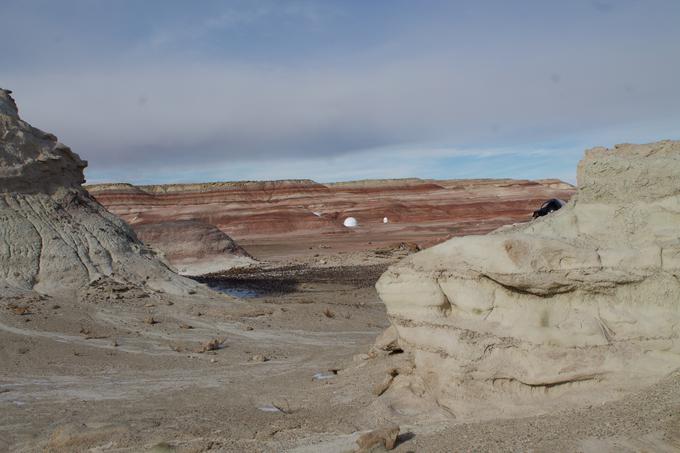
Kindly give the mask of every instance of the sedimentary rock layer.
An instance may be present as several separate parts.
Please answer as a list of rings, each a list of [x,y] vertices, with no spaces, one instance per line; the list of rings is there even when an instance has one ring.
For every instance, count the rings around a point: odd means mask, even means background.
[[[416,254],[389,269],[376,285],[403,349],[414,352],[416,371],[401,388],[419,388],[458,417],[494,417],[543,411],[569,404],[592,404],[653,381],[680,366],[680,189],[680,142],[665,141],[646,145],[618,145],[613,149],[597,148],[587,151],[578,168],[578,192],[567,206],[552,214],[523,225],[503,229],[488,235],[456,238]]]
[[[157,260],[137,238],[127,224],[107,211],[82,189],[84,162],[66,146],[58,142],[55,136],[36,129],[19,118],[17,106],[8,91],[0,89],[0,294],[33,290],[43,293],[51,293],[76,290],[96,281],[107,279],[174,292],[184,292],[197,286],[194,282],[179,277]]]
[[[249,254],[224,233],[214,226],[203,222],[192,220],[180,220],[155,223],[138,224],[135,230],[140,239],[162,253],[164,257],[180,274],[195,276],[224,271],[236,267],[248,266],[256,263]]]
[[[287,243],[298,241],[310,242],[337,241],[365,248],[368,240],[374,244],[408,241],[435,243],[456,235],[486,232],[506,224],[529,220],[533,210],[545,199],[555,197],[569,199],[574,191],[572,186],[557,180],[462,180],[440,181],[415,179],[397,180],[375,180],[322,184],[309,180],[299,180],[148,186],[134,186],[127,184],[88,185],[88,190],[108,209],[125,219],[137,230],[141,225],[183,220],[195,220],[215,226],[243,245],[265,241]],[[359,227],[350,231],[343,226],[343,220],[350,216],[357,219]]]

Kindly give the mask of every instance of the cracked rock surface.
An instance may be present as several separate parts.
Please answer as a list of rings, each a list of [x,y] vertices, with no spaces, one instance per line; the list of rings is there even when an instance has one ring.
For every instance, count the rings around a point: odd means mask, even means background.
[[[83,171],[87,164],[66,146],[58,142],[55,136],[37,129],[20,119],[17,107],[9,91],[0,89],[0,293],[5,294],[34,290],[40,293],[49,294],[73,291],[102,280],[129,283],[147,288],[181,294],[193,289],[196,284],[173,273],[140,243],[128,225],[98,204],[80,185],[84,182]]]
[[[544,412],[569,405],[581,405],[614,399],[636,388],[656,381],[680,366],[680,346],[678,342],[680,308],[680,141],[665,141],[643,145],[618,145],[612,149],[598,148],[588,150],[578,167],[578,192],[564,209],[527,224],[501,229],[488,235],[456,238],[416,254],[389,268],[376,285],[399,337],[400,347],[414,354],[415,374],[407,377],[399,376],[392,397],[416,387],[456,418],[492,418]]]

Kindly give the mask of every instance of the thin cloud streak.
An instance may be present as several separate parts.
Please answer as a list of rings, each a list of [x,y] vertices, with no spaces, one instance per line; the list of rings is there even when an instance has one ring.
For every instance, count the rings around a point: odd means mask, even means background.
[[[457,159],[471,157],[459,150],[470,150],[489,159],[485,172],[497,175],[498,154],[489,149],[515,149],[520,168],[535,168],[534,153],[546,143],[612,144],[618,141],[637,141],[677,136],[680,103],[680,30],[665,26],[679,16],[680,8],[662,0],[645,6],[631,0],[613,3],[585,1],[550,7],[541,2],[518,2],[512,9],[500,1],[495,9],[481,8],[474,2],[432,2],[431,8],[414,8],[407,2],[373,3],[359,7],[351,2],[259,2],[205,2],[201,8],[187,8],[171,1],[162,11],[146,8],[131,16],[130,2],[100,3],[101,14],[79,0],[64,3],[66,12],[82,14],[82,20],[57,22],[48,2],[43,16],[35,9],[37,27],[26,27],[31,18],[22,2],[11,2],[7,15],[21,23],[10,23],[0,35],[32,28],[22,53],[0,38],[0,49],[15,63],[0,68],[0,86],[13,89],[26,120],[56,134],[91,163],[90,173],[95,179],[119,178],[135,182],[148,179],[139,169],[157,168],[168,181],[209,177],[213,168],[242,168],[242,174],[265,179],[308,171],[306,177],[352,179],[367,173],[367,162],[395,176],[428,176],[444,165],[450,173],[456,173]],[[124,30],[103,23],[101,36],[92,32],[100,15],[117,18]],[[63,37],[68,53],[50,41],[55,34]],[[337,165],[343,158],[365,163],[357,166]],[[546,159],[542,167],[546,177],[553,170]],[[328,173],[325,162],[333,162],[337,169]],[[393,160],[388,167],[379,165],[380,159]],[[448,154],[436,156],[437,148]]]
[[[317,154],[334,155],[353,151],[410,142],[455,140],[461,144],[479,145],[490,141],[524,141],[528,134],[537,140],[648,118],[663,118],[677,111],[673,100],[680,101],[680,62],[653,55],[637,55],[634,66],[641,68],[656,67],[652,78],[647,70],[627,69],[631,58],[596,62],[597,55],[583,55],[591,70],[585,74],[564,69],[561,83],[555,84],[541,62],[516,61],[484,65],[470,59],[464,63],[441,61],[435,57],[385,63],[351,71],[341,68],[319,70],[309,69],[266,68],[243,65],[197,65],[188,69],[179,64],[140,66],[103,72],[85,72],[21,77],[10,82],[28,119],[54,131],[93,161],[107,166],[117,163],[137,165],[157,156],[181,161],[188,155],[208,161],[262,157],[303,156]],[[611,72],[626,72],[627,83],[613,83]],[[495,75],[504,70],[505,77]],[[68,106],[67,115],[61,106]]]

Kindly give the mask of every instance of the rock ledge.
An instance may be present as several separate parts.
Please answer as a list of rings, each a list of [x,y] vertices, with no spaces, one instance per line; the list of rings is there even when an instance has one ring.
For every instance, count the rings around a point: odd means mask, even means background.
[[[426,394],[458,417],[489,418],[540,412],[570,404],[583,404],[615,398],[623,393],[655,381],[680,366],[680,184],[680,142],[665,141],[643,145],[618,145],[613,149],[597,148],[588,150],[578,169],[578,192],[569,204],[558,212],[524,225],[500,229],[488,235],[456,238],[416,254],[390,268],[376,284],[403,349],[414,353],[416,372],[410,384],[426,389]]]

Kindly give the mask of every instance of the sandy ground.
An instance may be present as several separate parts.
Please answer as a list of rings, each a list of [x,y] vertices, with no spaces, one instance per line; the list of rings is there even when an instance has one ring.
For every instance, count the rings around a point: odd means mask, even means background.
[[[402,427],[396,452],[501,451],[680,451],[680,375],[673,375],[653,387],[619,401],[522,419],[459,423],[433,412],[391,405],[371,391],[392,368],[409,367],[406,353],[367,358],[365,354],[389,321],[372,285],[385,268],[410,252],[383,245],[345,248],[337,244],[298,244],[287,250],[282,244],[249,244],[247,249],[263,261],[260,267],[209,278],[206,284],[241,297],[223,295],[178,297],[141,293],[124,288],[94,288],[73,297],[49,298],[32,296],[0,298],[0,451],[121,452],[155,451],[314,452],[351,452],[360,433],[394,420]],[[213,350],[204,346],[213,339]]]

